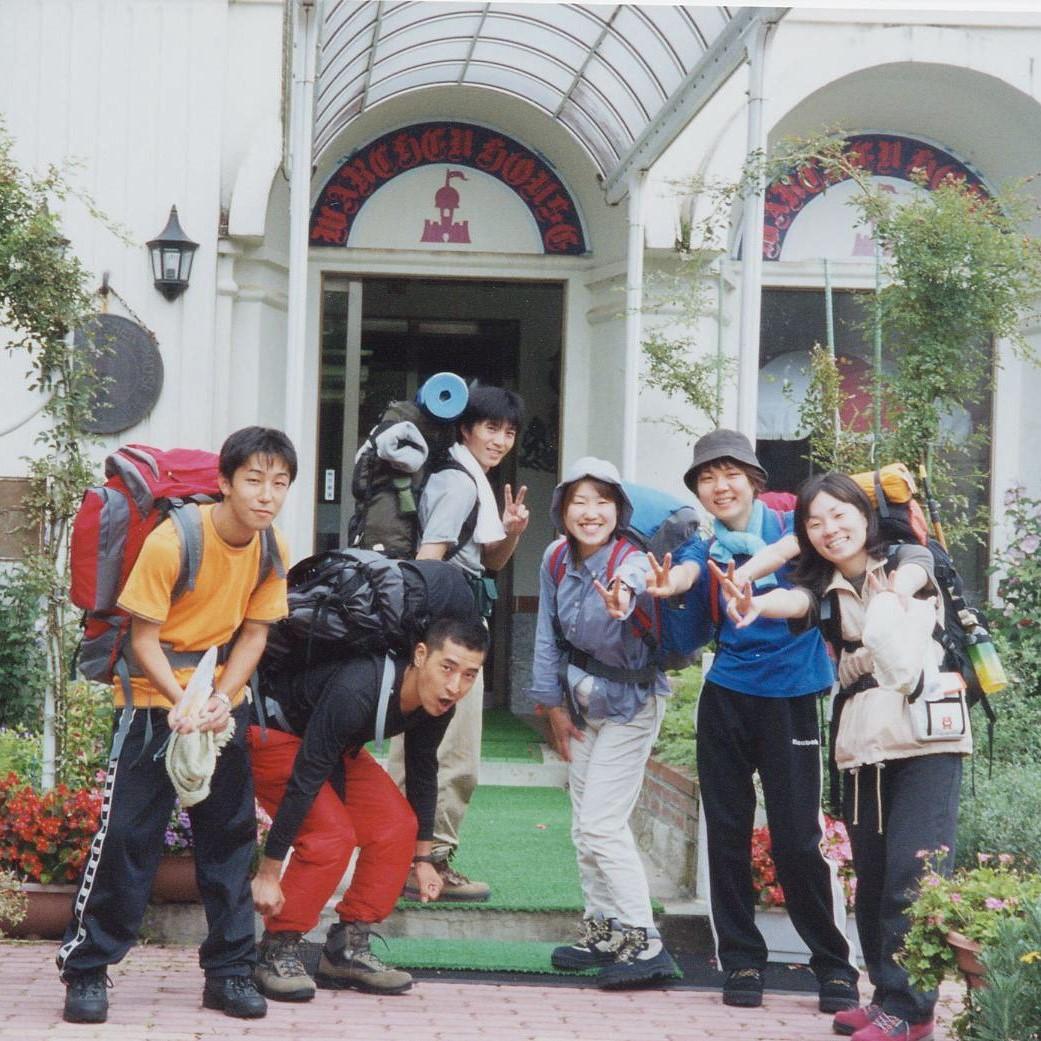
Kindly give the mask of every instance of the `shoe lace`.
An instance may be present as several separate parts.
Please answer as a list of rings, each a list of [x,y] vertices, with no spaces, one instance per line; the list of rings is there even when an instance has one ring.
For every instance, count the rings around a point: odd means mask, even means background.
[[[224,986],[226,991],[236,996],[240,996],[247,997],[259,994],[251,976],[237,975],[224,977]]]
[[[902,1036],[906,1037],[909,1031],[909,1024],[905,1021],[882,1011],[881,1010],[874,1020],[874,1026],[882,1032],[884,1036],[898,1038]]]
[[[69,990],[78,996],[89,996],[98,992],[104,993],[105,989],[112,989],[114,985],[107,973],[103,972],[93,973],[89,972],[68,977],[65,981]]]
[[[732,971],[728,976],[728,980],[732,980],[746,978],[751,978],[757,981],[761,979],[761,971],[753,966]]]
[[[598,943],[607,942],[611,939],[612,932],[610,925],[605,918],[584,918],[581,923],[579,933],[580,933],[579,946],[592,947]]]
[[[374,930],[365,930],[365,938],[358,947],[350,945],[344,954],[352,961],[359,963],[375,972],[391,971],[391,967],[386,964],[371,948],[371,938],[374,937],[379,940],[389,949],[389,945],[383,935]]]
[[[631,963],[640,953],[648,948],[647,934],[645,928],[624,929],[621,942],[616,954],[617,961]]]
[[[437,865],[437,868],[442,878],[443,883],[453,886],[465,886],[471,884],[471,880],[466,876],[457,870],[447,861]]]
[[[284,933],[271,940],[265,960],[269,962],[281,976],[296,976],[307,973],[300,956],[301,933]]]

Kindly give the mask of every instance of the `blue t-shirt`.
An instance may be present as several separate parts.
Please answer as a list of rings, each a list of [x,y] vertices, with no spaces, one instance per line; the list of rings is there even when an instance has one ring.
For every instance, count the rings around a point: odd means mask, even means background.
[[[717,685],[745,694],[764,697],[794,697],[823,690],[833,683],[834,673],[820,631],[816,628],[796,636],[791,634],[787,620],[759,618],[746,628],[737,629],[727,615],[725,605],[720,594],[720,616],[722,623],[715,658],[707,678]],[[694,562],[701,570],[698,583],[709,583],[707,564],[711,542],[693,537],[674,554],[674,563]],[[767,543],[773,543],[793,530],[793,512],[782,513],[783,527],[778,531],[774,511],[767,510]],[[778,585],[784,588],[792,587],[787,578],[788,567],[777,573]],[[740,567],[749,557],[738,555],[734,562]]]

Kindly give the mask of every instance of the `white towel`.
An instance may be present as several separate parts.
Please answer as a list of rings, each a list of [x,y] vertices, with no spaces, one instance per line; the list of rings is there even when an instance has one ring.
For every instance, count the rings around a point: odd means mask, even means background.
[[[205,800],[210,793],[210,784],[219,754],[235,733],[235,719],[229,719],[227,726],[220,732],[206,732],[194,731],[188,734],[172,733],[167,749],[166,758],[166,768],[181,805],[187,808]]]
[[[503,541],[506,535],[492,488],[483,469],[469,450],[464,445],[458,443],[451,445],[450,454],[474,479],[478,494],[478,515],[473,539],[479,546]]]

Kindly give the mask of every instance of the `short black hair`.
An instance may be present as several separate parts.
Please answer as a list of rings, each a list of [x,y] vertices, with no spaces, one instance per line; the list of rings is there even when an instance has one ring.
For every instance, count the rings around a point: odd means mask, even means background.
[[[293,444],[285,433],[276,429],[257,426],[249,426],[234,432],[227,437],[221,448],[219,458],[219,469],[222,476],[230,482],[236,471],[255,455],[259,455],[269,463],[280,458],[288,468],[291,483],[297,476],[297,456]]]
[[[490,645],[490,637],[487,629],[480,621],[448,617],[442,617],[431,622],[422,641],[430,651],[442,649],[446,641],[450,640],[470,650],[486,654]]]
[[[467,405],[458,422],[460,433],[464,427],[468,429],[480,421],[504,422],[519,432],[524,417],[524,402],[519,394],[506,388],[481,384],[475,381],[468,387],[468,400]]]

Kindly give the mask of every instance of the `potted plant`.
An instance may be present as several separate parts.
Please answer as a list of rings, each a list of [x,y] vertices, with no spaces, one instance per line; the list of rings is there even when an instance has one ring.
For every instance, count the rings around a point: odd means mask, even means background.
[[[98,827],[102,798],[101,792],[94,788],[73,790],[62,784],[42,794],[10,772],[0,783],[0,869],[10,872],[17,878],[28,901],[27,915],[17,928],[17,935],[37,935],[47,938],[59,937],[70,915],[72,891],[87,857],[91,841]]]
[[[10,871],[5,869],[0,871],[0,937],[18,927],[25,917],[27,909],[27,896],[22,892],[20,880]]]
[[[977,867],[957,870],[948,877],[940,871],[950,850],[922,851],[918,855],[928,863],[917,897],[907,912],[911,922],[899,959],[907,970],[913,987],[923,990],[935,989],[949,972],[960,967],[970,988],[983,986],[985,951],[995,943],[1001,923],[1010,918],[1022,918],[1029,902],[1041,899],[1041,876],[1017,869],[1014,857],[1008,854],[994,855],[979,853]]]

